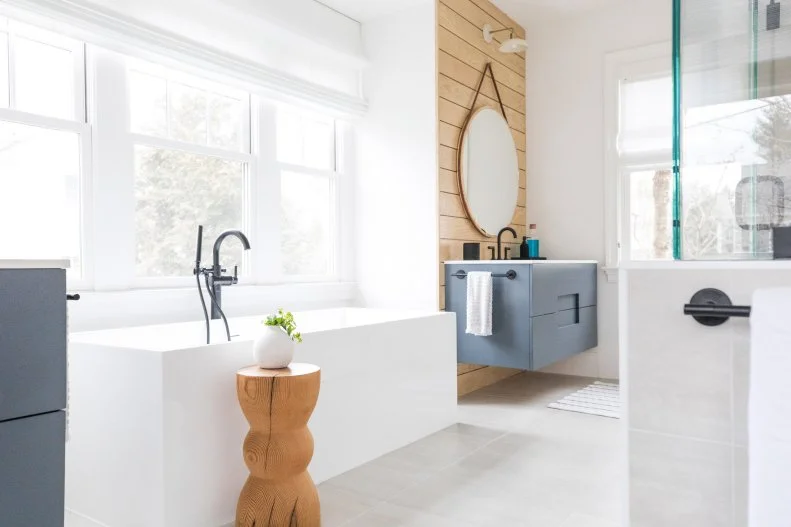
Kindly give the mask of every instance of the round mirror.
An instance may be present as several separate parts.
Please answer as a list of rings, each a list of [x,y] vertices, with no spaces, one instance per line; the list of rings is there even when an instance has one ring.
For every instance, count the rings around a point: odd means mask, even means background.
[[[471,116],[463,132],[463,138],[459,154],[459,178],[464,204],[470,219],[483,234],[490,236],[496,235],[498,231],[511,223],[516,208],[519,189],[519,173],[517,153],[511,130],[500,112],[490,108],[482,108]]]

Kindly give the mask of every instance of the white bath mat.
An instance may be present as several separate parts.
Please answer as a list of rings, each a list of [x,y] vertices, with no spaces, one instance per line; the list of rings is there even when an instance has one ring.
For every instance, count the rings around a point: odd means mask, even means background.
[[[621,405],[619,391],[619,385],[597,381],[596,382],[555,402],[548,405],[549,408],[601,416],[612,418],[619,418]]]

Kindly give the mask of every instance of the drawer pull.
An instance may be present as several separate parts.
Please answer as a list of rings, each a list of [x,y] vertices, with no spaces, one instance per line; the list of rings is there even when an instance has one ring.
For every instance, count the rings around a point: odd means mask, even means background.
[[[68,294],[66,295],[67,301],[79,301],[81,297],[80,294]]]

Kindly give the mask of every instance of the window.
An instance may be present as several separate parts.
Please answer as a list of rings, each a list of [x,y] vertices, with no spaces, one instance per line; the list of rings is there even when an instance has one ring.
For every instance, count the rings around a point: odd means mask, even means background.
[[[202,261],[211,262],[211,242],[224,230],[239,229],[249,233],[251,226],[245,209],[249,200],[249,175],[254,159],[250,152],[250,95],[214,85],[191,77],[168,75],[152,66],[133,63],[128,72],[130,123],[134,145],[134,167],[136,274],[140,278],[190,276],[193,268],[197,227],[203,224],[205,241]],[[229,239],[223,253],[223,266],[239,265],[241,275],[250,274],[241,244],[235,239]]]
[[[0,258],[67,258],[71,260],[70,279],[80,281],[84,275],[83,191],[89,178],[90,129],[85,120],[84,49],[82,44],[39,29],[0,18],[0,184],[4,190],[0,195]]]
[[[342,183],[340,123],[330,116],[263,100],[247,84],[204,78],[197,69],[186,71],[146,62],[0,17],[0,186],[0,258],[70,258],[69,286],[78,289],[121,290],[134,288],[193,286],[197,228],[204,225],[202,265],[210,266],[214,239],[224,230],[241,229],[251,241],[251,251],[244,251],[237,238],[227,238],[221,253],[221,265],[231,273],[236,265],[243,284],[266,284],[297,281],[334,281],[339,279],[339,187]]]
[[[671,149],[672,123],[668,116],[672,114],[672,80],[667,62],[662,58],[641,59],[633,61],[627,61],[616,71],[613,89],[617,95],[617,139],[614,166],[610,169],[618,175],[618,185],[622,199],[618,206],[621,210],[620,223],[616,222],[620,254],[609,258],[611,267],[617,265],[618,258],[629,260],[672,260],[672,154]]]
[[[281,182],[281,239],[282,271],[286,276],[324,277],[335,274],[336,220],[336,187],[339,171],[337,162],[338,152],[336,125],[334,121],[280,107],[277,114],[277,151]]]

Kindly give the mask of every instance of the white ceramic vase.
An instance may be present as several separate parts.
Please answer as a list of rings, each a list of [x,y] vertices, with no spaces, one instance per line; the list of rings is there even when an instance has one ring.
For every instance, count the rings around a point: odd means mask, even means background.
[[[268,369],[280,369],[288,367],[293,359],[295,344],[285,331],[281,328],[277,326],[263,326],[259,332],[253,344],[253,355],[255,363],[261,368]]]

